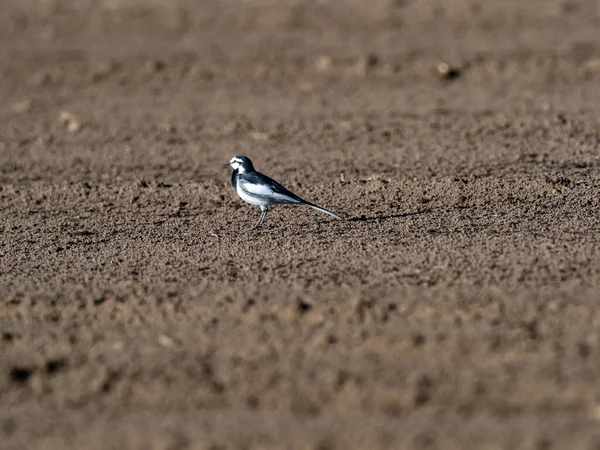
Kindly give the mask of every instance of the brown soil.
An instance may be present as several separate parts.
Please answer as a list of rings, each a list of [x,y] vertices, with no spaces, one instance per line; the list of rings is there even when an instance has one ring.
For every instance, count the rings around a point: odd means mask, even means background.
[[[266,449],[434,448],[595,449],[600,445],[600,294],[600,11],[596,1],[354,0],[339,2],[292,1],[6,0],[0,3],[0,436],[1,449]],[[306,208],[276,207],[260,231],[246,232],[259,213],[236,197],[222,163],[238,153],[252,157],[257,168],[279,180],[301,196],[349,217],[342,223]]]

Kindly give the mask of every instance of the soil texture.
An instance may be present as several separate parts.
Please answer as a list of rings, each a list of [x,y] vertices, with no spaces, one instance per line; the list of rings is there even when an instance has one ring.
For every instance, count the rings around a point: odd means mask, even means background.
[[[5,0],[0,3],[0,436],[1,449],[476,449],[596,449],[600,448],[600,11],[596,0],[431,0],[311,1]],[[343,222],[304,207],[280,206],[269,212],[263,229],[248,231],[260,212],[239,200],[230,184],[230,169],[221,165],[235,155],[249,155],[256,167],[304,198],[347,217]]]

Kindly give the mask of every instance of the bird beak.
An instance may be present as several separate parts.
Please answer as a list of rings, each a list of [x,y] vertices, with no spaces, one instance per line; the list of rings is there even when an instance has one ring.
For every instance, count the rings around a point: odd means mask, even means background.
[[[225,163],[224,162],[223,166],[230,166],[231,164],[229,161]]]

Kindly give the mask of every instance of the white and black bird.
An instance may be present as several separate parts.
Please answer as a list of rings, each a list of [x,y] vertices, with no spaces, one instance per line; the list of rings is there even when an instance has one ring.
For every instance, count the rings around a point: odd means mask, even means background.
[[[232,167],[233,171],[231,181],[232,185],[239,196],[246,202],[260,207],[261,213],[257,222],[251,229],[262,226],[270,206],[281,204],[294,204],[307,206],[316,210],[327,214],[339,220],[343,218],[328,210],[302,199],[284,187],[278,182],[263,174],[256,171],[250,159],[245,156],[236,156],[224,164]]]

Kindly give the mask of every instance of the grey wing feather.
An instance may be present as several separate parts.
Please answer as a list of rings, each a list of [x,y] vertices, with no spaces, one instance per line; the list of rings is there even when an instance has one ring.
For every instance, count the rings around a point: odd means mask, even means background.
[[[249,194],[263,197],[271,199],[276,203],[291,203],[302,204],[329,215],[341,221],[342,217],[326,209],[305,200],[299,197],[291,192],[276,181],[264,175],[257,172],[240,174],[238,180],[239,187]]]
[[[279,183],[269,177],[259,173],[254,172],[252,173],[240,175],[240,187],[250,193],[263,196],[272,197],[287,197],[288,200],[299,203],[305,203],[305,201],[287,189]]]

